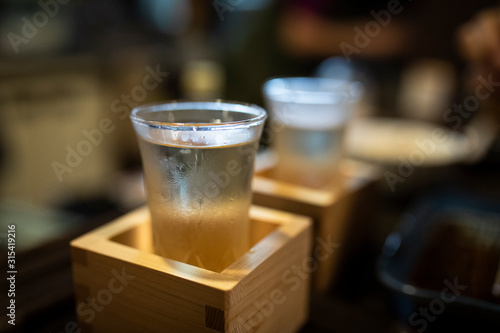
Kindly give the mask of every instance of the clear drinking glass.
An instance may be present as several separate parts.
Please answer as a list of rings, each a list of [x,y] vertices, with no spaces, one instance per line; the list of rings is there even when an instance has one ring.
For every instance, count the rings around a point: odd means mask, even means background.
[[[264,82],[263,91],[267,108],[271,115],[271,123],[270,128],[273,135],[268,138],[278,157],[273,176],[279,180],[308,187],[328,189],[336,185],[338,164],[342,149],[342,143],[347,123],[353,112],[355,104],[359,97],[359,87],[350,81],[315,77],[290,77],[286,78],[274,78]]]
[[[131,117],[138,138],[142,157],[149,208],[151,213],[154,249],[158,255],[214,271],[221,271],[249,249],[249,209],[251,202],[251,185],[255,158],[264,122],[267,116],[265,110],[257,106],[231,102],[216,101],[212,102],[174,102],[136,107],[132,112]]]

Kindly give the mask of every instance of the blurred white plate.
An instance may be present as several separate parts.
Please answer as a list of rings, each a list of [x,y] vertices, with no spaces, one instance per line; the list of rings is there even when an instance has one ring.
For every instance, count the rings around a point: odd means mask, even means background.
[[[476,160],[483,155],[496,132],[482,123],[475,123],[467,127],[463,132],[453,131],[445,127],[423,121],[402,119],[384,118],[358,118],[352,122],[346,135],[346,152],[349,157],[390,165],[397,164],[407,161],[416,166],[435,166],[446,165],[462,161]]]

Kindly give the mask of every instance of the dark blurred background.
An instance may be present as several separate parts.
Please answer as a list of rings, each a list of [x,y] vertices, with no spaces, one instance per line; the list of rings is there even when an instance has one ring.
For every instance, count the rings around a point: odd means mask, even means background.
[[[7,225],[16,224],[17,236],[18,291],[17,298],[19,304],[16,328],[0,320],[0,332],[63,332],[65,323],[75,318],[68,241],[145,203],[138,145],[128,116],[133,106],[170,99],[231,99],[263,105],[262,82],[272,76],[341,75],[361,81],[365,88],[364,117],[385,117],[425,122],[461,133],[469,137],[475,135],[475,148],[463,147],[472,153],[436,167],[421,166],[392,192],[382,175],[373,200],[377,208],[370,223],[370,241],[358,250],[331,295],[313,302],[311,319],[303,332],[415,332],[415,327],[408,324],[408,313],[395,310],[390,294],[376,277],[375,264],[386,238],[419,202],[435,201],[440,193],[465,194],[463,201],[481,203],[483,199],[496,208],[500,192],[498,179],[500,145],[496,133],[496,114],[499,112],[494,94],[471,112],[446,111],[475,93],[477,74],[462,56],[456,38],[460,27],[481,11],[497,4],[493,1],[279,1],[279,0],[214,0],[91,1],[66,0],[0,1],[0,245],[6,247]],[[371,162],[381,164],[383,171],[396,170],[400,165],[375,158]],[[445,332],[457,321],[453,317],[434,331]],[[477,332],[487,328],[476,318],[469,323]],[[493,83],[485,88],[495,89],[495,77],[488,79],[488,73],[481,74]],[[498,246],[492,255],[498,267]],[[390,152],[391,145],[378,148]],[[468,136],[468,124],[474,133]]]

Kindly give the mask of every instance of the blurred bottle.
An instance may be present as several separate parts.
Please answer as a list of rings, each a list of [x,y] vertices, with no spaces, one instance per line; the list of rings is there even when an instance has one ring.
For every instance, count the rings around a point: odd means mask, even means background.
[[[375,95],[376,93],[372,86],[371,81],[367,73],[362,71],[357,65],[352,62],[347,61],[344,57],[330,57],[321,62],[316,69],[315,75],[321,77],[351,82],[351,86],[349,92],[352,98],[356,103],[353,117],[372,115],[375,111]]]
[[[398,108],[402,115],[409,118],[440,123],[445,110],[451,107],[456,88],[456,74],[452,64],[441,60],[433,59],[423,59],[413,63],[404,71],[402,75],[398,100]]]
[[[186,63],[181,72],[181,87],[184,98],[192,100],[212,100],[221,98],[224,89],[225,81],[224,70],[221,64],[215,61],[209,60],[193,60]]]

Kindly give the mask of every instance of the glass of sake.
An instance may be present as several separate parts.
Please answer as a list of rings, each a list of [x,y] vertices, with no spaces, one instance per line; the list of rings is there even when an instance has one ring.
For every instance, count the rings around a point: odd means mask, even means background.
[[[342,148],[344,135],[348,121],[352,116],[358,95],[357,86],[346,80],[315,77],[284,77],[268,79],[264,84],[263,90],[266,106],[271,116],[270,128],[273,135],[266,138],[276,154],[277,161],[272,173],[273,178],[282,181],[312,188],[329,190],[340,185],[339,167],[339,161],[342,155]]]
[[[190,102],[186,101],[147,105],[135,108],[130,115],[138,139],[143,165],[148,205],[151,215],[154,251],[161,256],[210,270],[220,272],[250,248],[250,231],[249,210],[251,202],[251,185],[255,159],[264,122],[267,116],[265,110],[257,106],[235,102],[216,101],[212,102]]]

